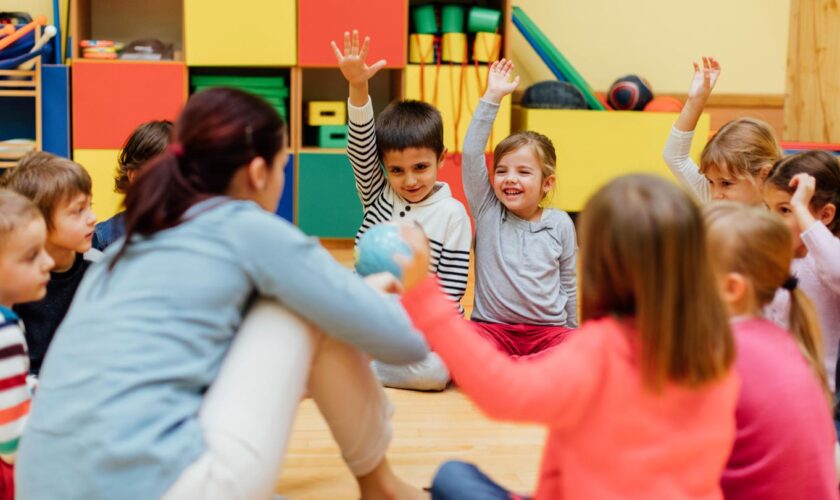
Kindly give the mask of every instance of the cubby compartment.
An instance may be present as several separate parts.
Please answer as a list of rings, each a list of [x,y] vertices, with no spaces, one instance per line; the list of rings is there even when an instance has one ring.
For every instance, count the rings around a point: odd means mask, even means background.
[[[507,38],[510,33],[510,19],[508,2],[504,0],[448,0],[444,2],[430,2],[426,0],[410,0],[409,5],[407,52],[408,56],[407,62],[411,64],[431,64],[442,63],[471,64],[475,63],[486,64],[507,54],[508,43]]]
[[[302,131],[300,148],[305,151],[322,151],[337,152],[346,146],[346,139],[342,140],[342,135],[346,136],[346,110],[348,95],[348,83],[337,68],[303,68],[301,85],[302,115]],[[370,80],[370,92],[375,115],[381,112],[390,102],[401,98],[403,71],[399,69],[383,69]],[[324,110],[330,111],[335,114],[325,116]],[[345,117],[339,123],[339,116]]]
[[[84,53],[79,44],[85,40],[109,40],[127,45],[135,41],[155,39],[167,46],[171,44],[171,54],[167,53],[161,60],[184,61],[184,44],[183,37],[184,15],[183,0],[71,0],[70,17],[72,46],[71,52],[73,59],[80,59]]]

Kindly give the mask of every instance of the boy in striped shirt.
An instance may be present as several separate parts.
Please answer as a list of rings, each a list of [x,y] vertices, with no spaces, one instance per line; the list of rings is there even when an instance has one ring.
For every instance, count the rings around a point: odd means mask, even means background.
[[[437,276],[440,285],[462,314],[461,300],[466,290],[472,234],[469,217],[463,205],[453,197],[447,184],[437,180],[437,172],[443,165],[446,152],[443,142],[443,127],[440,112],[429,104],[418,101],[403,101],[391,103],[375,121],[367,81],[386,64],[384,59],[368,66],[365,62],[369,39],[360,48],[358,31],[352,33],[344,33],[344,54],[332,44],[341,71],[349,83],[348,117],[349,133],[347,152],[354,174],[356,186],[364,211],[364,218],[356,237],[356,241],[372,226],[379,223],[409,221],[418,222],[428,236],[432,250],[430,272]],[[383,384],[390,387],[420,390],[444,390],[449,380],[448,371],[437,355],[432,352],[423,362],[399,368],[374,362],[374,368]]]
[[[27,376],[29,372],[29,359],[21,321],[11,309],[13,304],[38,300],[44,297],[54,262],[46,251],[47,228],[39,209],[27,198],[10,190],[0,189],[0,500],[14,499],[13,465],[19,440],[29,413],[31,391],[27,384]]]

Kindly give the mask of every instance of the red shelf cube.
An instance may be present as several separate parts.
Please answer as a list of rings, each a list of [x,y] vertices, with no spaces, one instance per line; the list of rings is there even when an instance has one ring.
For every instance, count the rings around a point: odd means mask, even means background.
[[[75,60],[72,67],[73,144],[76,149],[119,149],[137,126],[147,121],[165,119],[174,120],[182,108],[187,98],[187,73],[185,64],[176,62],[154,63],[122,62],[97,62]]]
[[[406,63],[408,21],[407,2],[399,0],[307,0],[298,3],[298,64],[302,66],[317,67],[329,67],[336,66],[335,56],[330,47],[330,41],[334,41],[343,49],[343,32],[358,29],[362,40],[366,36],[371,37],[371,47],[367,60],[371,63],[383,58],[387,60],[387,67],[404,67]]]

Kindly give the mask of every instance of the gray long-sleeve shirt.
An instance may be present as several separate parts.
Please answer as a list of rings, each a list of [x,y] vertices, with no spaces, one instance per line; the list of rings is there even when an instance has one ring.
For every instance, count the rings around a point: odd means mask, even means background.
[[[476,226],[475,256],[476,272],[474,320],[512,324],[555,325],[577,327],[576,238],[574,224],[566,212],[554,209],[544,209],[540,220],[532,222],[524,220],[509,212],[497,198],[489,182],[484,153],[498,109],[497,105],[481,100],[474,114],[464,142],[462,175],[464,188]]]

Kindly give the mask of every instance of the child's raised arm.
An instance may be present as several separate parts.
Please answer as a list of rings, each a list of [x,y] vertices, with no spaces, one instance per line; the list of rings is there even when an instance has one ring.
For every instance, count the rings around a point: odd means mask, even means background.
[[[489,177],[487,173],[484,153],[501,100],[516,89],[519,83],[518,75],[511,81],[510,77],[514,66],[512,61],[503,59],[493,63],[489,69],[487,88],[476,109],[464,140],[462,176],[465,193],[474,217],[478,215],[487,205],[495,199],[495,195],[489,183]]]
[[[675,124],[675,128],[680,131],[689,132],[694,130],[715,84],[720,74],[720,65],[718,61],[710,57],[703,57],[703,67],[701,69],[697,62],[693,63],[694,67],[694,75],[688,93],[688,98]]]
[[[363,44],[359,47],[359,32],[353,29],[352,36],[349,31],[344,33],[344,54],[333,40],[331,46],[337,58],[339,68],[349,84],[348,123],[348,136],[347,155],[353,169],[355,183],[359,198],[366,210],[386,186],[386,179],[379,165],[377,150],[373,109],[370,101],[368,81],[387,63],[384,59],[368,66],[365,61],[370,43],[369,37],[365,37]]]
[[[811,254],[819,269],[818,278],[830,289],[836,293],[840,293],[840,240],[832,234],[824,224],[818,224],[819,220],[811,213],[809,208],[816,189],[816,181],[814,177],[805,173],[801,173],[794,176],[790,182],[790,186],[796,188],[790,202],[792,211],[798,225],[802,240]]]
[[[707,100],[720,74],[720,65],[714,58],[704,57],[702,70],[698,64],[694,62],[694,74],[690,86],[687,100],[667,140],[663,153],[664,160],[675,177],[688,187],[699,197],[703,200],[710,200],[711,196],[707,180],[699,171],[699,167],[692,161],[689,155],[694,132]]]

